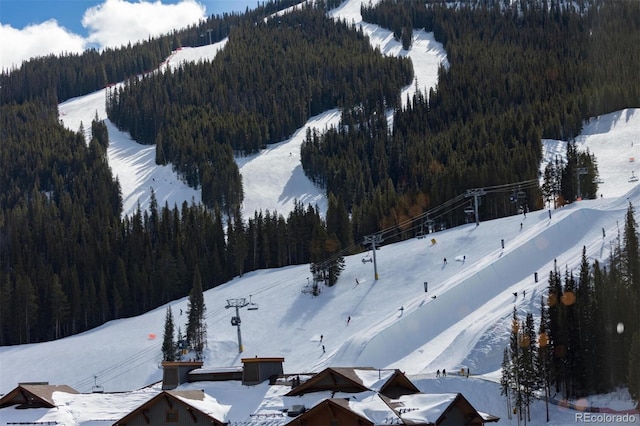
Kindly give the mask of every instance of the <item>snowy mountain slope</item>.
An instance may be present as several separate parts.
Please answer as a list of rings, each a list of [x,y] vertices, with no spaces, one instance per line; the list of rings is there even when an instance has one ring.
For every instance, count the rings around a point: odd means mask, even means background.
[[[377,253],[379,280],[373,280],[372,264],[360,262],[368,254],[346,257],[346,268],[335,287],[325,288],[317,298],[301,292],[310,276],[307,265],[256,271],[206,292],[208,339],[205,367],[238,366],[242,357],[265,356],[285,356],[285,373],[315,372],[327,366],[401,367],[423,391],[437,393],[461,392],[477,408],[502,417],[501,424],[518,424],[506,418],[504,401],[496,384],[502,349],[507,343],[513,305],[522,313],[537,310],[538,300],[546,288],[546,277],[555,260],[560,267],[577,268],[583,244],[591,259],[605,259],[629,202],[637,206],[640,201],[640,186],[620,178],[616,184],[612,167],[618,156],[598,158],[601,170],[619,190],[630,189],[620,196],[580,202],[554,211],[550,220],[547,211],[530,212],[525,219],[522,215],[467,225],[432,234],[426,239],[415,239],[383,247]],[[138,317],[114,321],[80,335],[46,343],[0,348],[0,394],[9,391],[20,381],[44,381],[66,383],[82,391],[90,391],[95,381],[109,391],[135,389],[162,378],[158,367],[165,306]],[[64,409],[55,411],[2,410],[1,421],[56,421],[76,425],[91,425],[99,419],[115,419],[113,404],[117,399],[119,407],[135,407],[154,393],[144,389],[138,392],[101,396],[93,394],[67,397]],[[284,398],[283,393],[264,384],[248,388],[236,382],[185,384],[184,389],[203,389],[222,404],[231,405],[229,419],[243,424],[257,411],[281,409],[302,400]],[[241,310],[244,353],[238,353],[236,330],[229,322],[233,312],[224,308],[227,298],[249,297],[260,306],[258,311]],[[579,402],[628,410],[633,404],[623,393]],[[551,425],[574,423],[575,411],[551,405]],[[620,134],[635,122],[625,122],[608,132],[609,144],[630,145]],[[187,304],[185,298],[170,303],[177,323],[184,329]],[[456,377],[435,378],[434,370],[446,368],[451,375],[461,367],[469,367],[473,376],[468,379]],[[532,425],[545,422],[545,406],[537,401],[532,408]],[[319,395],[302,401],[312,407]],[[539,283],[533,281],[532,272],[539,271]],[[423,281],[429,282],[429,292],[424,294]],[[601,228],[605,228],[607,237],[603,239]]]
[[[434,379],[435,369],[456,370],[463,366],[479,377],[495,381],[510,328],[510,317],[514,304],[520,313],[538,311],[539,298],[544,292],[549,271],[555,265],[576,269],[584,245],[590,259],[606,259],[629,202],[640,204],[640,186],[628,180],[640,160],[640,109],[628,109],[592,119],[576,142],[596,154],[600,171],[602,199],[581,202],[553,211],[550,220],[546,210],[481,223],[478,227],[472,224],[432,234],[426,239],[416,239],[382,247],[377,253],[379,280],[374,280],[372,264],[360,262],[368,254],[346,257],[346,268],[335,287],[325,288],[317,298],[301,292],[311,276],[307,265],[252,272],[206,292],[208,339],[205,366],[239,366],[242,356],[285,356],[285,373],[318,371],[327,366],[354,366],[397,367],[420,378],[421,388],[437,392],[462,392],[478,408],[505,416],[498,387],[486,380]],[[160,379],[161,343],[166,306],[137,317],[110,322],[90,331],[58,341],[0,348],[0,395],[26,380],[68,384],[81,391],[90,391],[95,381],[109,391],[136,389]],[[322,201],[322,196],[304,181],[299,164],[299,146],[304,129],[289,139],[254,156],[238,160],[246,187],[245,214],[253,211],[251,205],[284,213],[294,198]],[[140,203],[143,208],[153,187],[160,204],[198,200],[199,192],[183,186],[170,169],[154,165],[155,147],[139,146],[108,122],[110,138],[109,160],[122,185],[128,214]],[[87,127],[96,113],[104,118],[104,91],[60,104],[61,118],[69,128]],[[270,397],[267,386],[214,389],[210,391],[246,399],[246,405],[232,407],[237,419],[246,416]],[[258,311],[241,310],[244,353],[238,353],[237,330],[228,323],[234,312],[224,308],[228,298],[249,297],[260,306]],[[169,66],[214,55],[219,46],[176,51],[167,62]],[[185,330],[187,300],[170,302],[176,322]],[[329,111],[311,119],[307,125],[322,128],[335,122],[337,112]],[[564,154],[564,142],[545,140],[545,159]],[[574,418],[566,409],[554,408],[555,424],[565,424]],[[345,2],[335,13],[354,10],[359,1]],[[534,424],[544,418],[544,406],[534,407]],[[87,406],[98,412],[100,403],[87,398]],[[373,29],[383,41],[389,34]],[[422,283],[429,282],[429,292],[425,294]],[[538,272],[539,282],[535,284],[532,273]]]
[[[353,366],[398,367],[411,374],[430,373],[442,367],[453,370],[463,366],[478,374],[494,372],[500,365],[499,354],[508,336],[508,322],[514,302],[521,313],[531,310],[535,313],[555,258],[559,267],[577,268],[583,245],[592,259],[607,259],[611,242],[617,234],[617,223],[623,219],[629,201],[637,205],[640,200],[640,186],[621,177],[616,181],[618,155],[598,157],[601,173],[617,191],[630,190],[616,197],[585,201],[553,211],[551,220],[546,210],[481,223],[478,227],[472,224],[435,233],[426,239],[415,239],[383,247],[377,253],[379,280],[374,280],[372,264],[360,262],[367,254],[346,257],[346,268],[335,287],[324,289],[318,298],[301,292],[311,276],[307,265],[256,271],[206,292],[208,339],[206,366],[234,366],[245,356],[284,356],[286,373],[316,371],[327,366]],[[0,348],[0,392],[6,392],[22,381],[45,381],[68,384],[82,391],[90,390],[95,379],[108,390],[134,389],[160,379],[159,361],[165,306],[138,317],[113,321],[88,332],[53,342]],[[260,306],[258,311],[241,310],[244,353],[238,353],[236,329],[229,322],[233,312],[225,308],[226,299],[250,297]],[[618,122],[608,134],[609,142],[624,149],[632,143],[623,135],[631,128],[638,129],[639,112],[627,111],[633,120]],[[170,303],[177,324],[185,328],[187,301],[183,299]],[[424,294],[423,281],[429,282],[429,292]],[[537,270],[540,282],[534,283],[533,274]],[[50,362],[38,362],[43,353]],[[599,118],[610,121],[615,114]],[[601,228],[605,229],[607,237],[603,240]]]
[[[106,117],[105,104],[105,90],[69,100],[59,105],[60,118],[66,127],[77,131],[82,123],[87,130],[95,116],[106,121],[109,133],[110,145],[107,154],[114,175],[118,177],[122,188],[124,214],[131,215],[139,204],[143,210],[148,206],[152,187],[160,206],[167,202],[170,207],[194,200],[198,203],[201,199],[200,191],[186,186],[172,170],[170,166],[156,166],[155,161],[155,146],[139,145],[132,141],[128,133],[119,131]],[[300,162],[300,147],[308,128],[324,129],[339,124],[339,111],[328,111],[312,118],[289,139],[270,146],[259,154],[236,159],[242,176],[245,197],[242,211],[245,219],[251,218],[256,210],[276,212],[286,215],[293,209],[295,200],[308,204],[317,205],[323,214],[326,209],[326,198],[324,191],[314,186],[304,174]],[[378,47],[384,55],[402,55],[411,57],[414,67],[415,81],[402,90],[403,103],[414,94],[417,86],[426,92],[437,83],[437,71],[440,64],[447,65],[445,52],[441,44],[435,41],[432,33],[415,30],[412,50],[403,51],[399,42],[394,39],[392,33],[375,25],[363,22],[360,13],[361,0],[348,0],[330,14],[335,19],[342,19],[360,25],[374,47]],[[187,47],[174,51],[161,66],[174,69],[183,63],[211,60],[229,41],[225,39],[217,43],[199,47]]]

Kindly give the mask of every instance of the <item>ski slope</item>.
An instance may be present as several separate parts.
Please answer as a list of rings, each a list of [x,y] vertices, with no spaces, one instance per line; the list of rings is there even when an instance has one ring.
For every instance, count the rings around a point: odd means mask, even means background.
[[[285,373],[316,372],[327,366],[363,366],[399,368],[413,376],[426,388],[439,392],[462,392],[476,406],[502,416],[500,391],[495,383],[509,333],[512,309],[537,314],[540,298],[546,289],[548,273],[555,265],[577,270],[583,245],[590,260],[606,260],[630,201],[638,208],[640,197],[638,182],[628,182],[632,172],[640,176],[640,109],[627,109],[598,117],[587,123],[577,142],[580,149],[588,149],[598,157],[602,198],[575,203],[550,212],[542,211],[458,227],[381,248],[376,254],[379,278],[375,281],[372,264],[362,262],[370,253],[345,258],[346,268],[334,288],[324,288],[317,298],[301,292],[311,278],[308,265],[250,272],[205,293],[207,333],[206,367],[238,366],[242,357],[283,356]],[[112,321],[95,329],[57,341],[0,348],[0,394],[8,392],[20,382],[39,381],[69,385],[81,391],[90,391],[95,381],[109,391],[134,390],[160,379],[161,344],[166,308],[170,306],[177,324],[185,330],[187,299],[181,299],[137,317]],[[296,199],[326,207],[324,195],[303,176],[298,151],[307,126],[321,128],[337,124],[339,111],[328,111],[310,119],[293,137],[250,157],[237,158],[245,187],[245,218],[258,209],[287,213]],[[170,168],[155,165],[155,147],[138,145],[107,120],[110,138],[109,163],[122,184],[125,215],[147,205],[152,187],[160,204],[199,201],[200,192],[184,185]],[[360,21],[358,1],[347,1],[331,14],[335,17],[352,17],[385,54],[408,54],[413,61],[419,88],[435,86],[438,66],[446,60],[444,51],[427,33],[416,31],[412,51],[403,53],[387,31]],[[59,110],[64,124],[75,131],[82,121],[86,130],[95,115],[104,119],[104,90],[60,104]],[[238,353],[237,330],[229,324],[234,312],[225,308],[227,299],[247,297],[260,306],[256,311],[241,310],[244,353]],[[163,66],[177,66],[182,62],[213,58],[224,43],[174,52]],[[478,380],[435,379],[436,369],[457,370],[467,366]],[[545,161],[564,154],[564,141],[544,140]],[[247,398],[259,402],[267,390],[261,385],[251,389],[224,389],[231,395],[249,391]],[[412,94],[414,84],[404,89],[403,99]],[[612,403],[628,409],[629,402],[617,400]],[[241,417],[249,405],[234,408]],[[540,419],[542,406],[533,415]],[[429,283],[425,294],[423,282]]]
[[[555,266],[577,270],[584,245],[589,259],[606,261],[629,202],[640,205],[640,185],[627,180],[618,151],[610,148],[610,156],[604,150],[598,158],[601,175],[609,185],[605,197],[580,202],[552,211],[551,218],[546,210],[469,225],[434,233],[423,239],[414,239],[382,247],[376,254],[379,278],[375,281],[372,264],[362,262],[370,253],[347,257],[345,270],[334,287],[324,287],[317,298],[302,292],[311,276],[307,265],[256,271],[205,292],[207,339],[204,368],[238,366],[242,357],[283,356],[285,373],[314,373],[328,366],[365,366],[402,369],[426,393],[462,392],[474,406],[502,417],[502,424],[517,424],[507,419],[498,384],[502,349],[507,345],[513,306],[522,315],[529,311],[537,315],[539,301],[546,288],[548,272]],[[68,385],[87,393],[96,382],[108,392],[137,389],[161,379],[161,343],[166,307],[170,305],[177,325],[185,329],[187,300],[183,298],[138,317],[116,320],[88,332],[56,341],[0,348],[0,395],[14,388],[18,382],[39,381]],[[235,382],[185,384],[184,388],[203,389],[223,404],[232,405],[229,416],[237,421],[247,418],[260,407],[284,405],[281,394],[274,395],[266,383],[250,388]],[[593,151],[600,143],[608,148],[617,145],[624,154],[640,128],[640,110],[629,110],[600,117],[585,128],[607,126],[607,133],[584,134],[579,141]],[[227,299],[246,297],[259,305],[258,311],[241,310],[243,353],[238,352],[237,329],[229,324],[233,311],[225,309]],[[69,404],[86,403],[86,413],[72,424],[91,424],[88,420],[107,416],[106,400],[94,395],[75,397]],[[582,403],[624,410],[634,405],[624,392],[591,398]],[[551,424],[558,425],[573,423],[574,412],[565,408],[551,406]],[[469,367],[472,378],[435,378],[435,370],[446,368],[450,373]],[[146,393],[135,392],[122,396],[121,406],[137,406]],[[532,424],[542,423],[546,412],[543,403],[534,403]],[[422,283],[429,282],[427,294]],[[538,271],[538,284],[532,277]]]
[[[88,132],[92,120],[97,117],[106,121],[110,142],[107,154],[114,176],[118,177],[122,190],[124,215],[130,215],[139,207],[147,209],[152,188],[160,207],[167,203],[170,208],[183,202],[201,202],[201,191],[187,186],[175,173],[170,166],[159,166],[155,164],[156,146],[140,145],[133,141],[128,133],[120,131],[107,119],[105,107],[106,90],[101,90],[88,95],[71,99],[59,105],[60,118],[65,126],[72,130],[79,130],[81,123]],[[304,174],[300,161],[300,148],[308,128],[326,129],[338,125],[340,117],[339,110],[331,110],[310,118],[291,138],[270,146],[259,154],[236,158],[243,180],[244,200],[242,211],[244,219],[252,218],[255,211],[276,211],[286,216],[294,207],[296,200],[306,204],[317,205],[322,214],[326,211],[327,203],[324,191],[314,186]],[[361,26],[373,46],[379,48],[384,55],[409,56],[414,64],[414,82],[403,89],[401,96],[403,103],[414,94],[417,86],[428,94],[428,89],[436,85],[438,67],[442,64],[448,66],[443,46],[435,40],[432,33],[416,30],[411,51],[403,51],[400,43],[393,38],[392,32],[362,21],[360,10],[361,0],[348,0],[329,14],[334,19],[342,19]],[[197,47],[185,47],[173,52],[160,67],[175,69],[183,63],[211,60],[224,48],[228,39],[210,45]]]
[[[546,210],[489,221],[466,225],[431,234],[425,239],[414,239],[383,247],[377,251],[378,280],[374,279],[372,264],[360,261],[369,253],[346,257],[346,267],[337,284],[314,297],[302,292],[311,276],[307,265],[255,271],[206,292],[208,338],[206,360],[207,366],[235,366],[246,356],[284,356],[286,372],[317,371],[327,366],[356,366],[397,367],[410,374],[428,374],[443,368],[451,370],[469,366],[473,374],[492,374],[499,368],[502,350],[508,337],[510,316],[514,304],[521,314],[538,311],[539,299],[545,290],[547,277],[555,262],[561,268],[577,269],[584,245],[589,259],[606,261],[629,202],[637,206],[640,199],[640,187],[619,173],[619,155],[603,155],[598,158],[601,175],[610,186],[605,192],[615,196],[580,202],[552,211],[551,220]],[[0,348],[0,393],[6,392],[22,381],[45,381],[68,384],[82,391],[90,390],[95,377],[108,390],[135,389],[160,379],[161,341],[166,305],[138,317],[113,321],[88,332],[51,342]],[[601,117],[593,125],[609,125],[607,146],[618,145],[622,151],[632,145],[625,135],[636,137],[640,128],[640,111],[630,110]],[[241,310],[244,353],[238,353],[237,330],[229,324],[233,312],[224,308],[227,298],[250,298],[260,306],[258,311]],[[177,324],[185,328],[187,299],[170,303]],[[581,142],[591,149],[589,134]],[[538,272],[540,282],[534,283],[533,272]],[[49,362],[37,362],[46,353]],[[424,281],[429,282],[428,293],[424,293]]]

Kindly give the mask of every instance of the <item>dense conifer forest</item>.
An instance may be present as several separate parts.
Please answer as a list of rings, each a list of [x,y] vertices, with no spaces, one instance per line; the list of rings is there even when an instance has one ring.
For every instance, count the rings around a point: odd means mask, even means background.
[[[640,5],[632,2],[607,2],[581,3],[581,9],[574,3],[527,1],[514,2],[507,8],[500,2],[461,3],[456,7],[440,2],[408,1],[383,1],[375,6],[362,8],[363,19],[391,29],[400,36],[410,28],[426,28],[445,46],[450,67],[440,69],[437,89],[416,95],[407,108],[395,112],[393,130],[388,132],[382,104],[372,105],[372,109],[344,111],[343,127],[320,134],[310,132],[302,149],[302,162],[306,173],[313,181],[342,198],[353,215],[353,224],[356,240],[379,229],[382,222],[387,228],[462,193],[467,189],[537,178],[541,156],[540,138],[572,139],[581,131],[583,121],[600,114],[640,104],[640,82],[635,71],[640,68],[640,57],[637,53],[637,36],[640,31]],[[502,194],[495,197],[488,195],[480,216],[487,218],[513,213],[513,207],[503,201],[508,195]],[[539,192],[529,192],[526,202],[531,208],[540,208]],[[464,221],[464,216],[446,218],[449,226]],[[573,200],[575,189],[570,189],[568,201]]]
[[[584,247],[579,271],[563,270],[559,264],[549,274],[549,285],[547,293],[540,301],[540,318],[537,327],[531,312],[522,321],[514,307],[510,345],[504,350],[502,380],[502,392],[520,420],[530,420],[529,410],[535,391],[541,391],[548,397],[566,400],[574,400],[593,394],[607,393],[625,385],[636,400],[640,397],[640,324],[638,320],[640,309],[640,248],[634,207],[630,203],[620,233],[611,240],[612,255],[607,266],[596,262],[589,264]]]
[[[202,201],[209,207],[218,204],[227,211],[242,202],[242,183],[232,155],[247,155],[290,136],[312,116],[332,108],[380,102],[391,108],[399,107],[399,90],[411,81],[412,71],[409,59],[385,57],[373,49],[361,32],[343,23],[337,23],[326,17],[323,9],[308,7],[301,10],[254,23],[244,23],[232,29],[225,49],[211,62],[184,65],[174,72],[170,70],[139,79],[129,79],[123,88],[110,92],[107,107],[109,117],[120,129],[129,131],[134,139],[142,143],[157,145],[157,163],[162,164],[171,163],[189,184],[202,189]]]
[[[640,24],[638,6],[631,2],[589,2],[583,7],[521,0],[511,8],[485,4],[447,8],[443,3],[387,2],[362,10],[366,20],[392,29],[408,49],[413,28],[425,28],[446,46],[450,67],[440,69],[438,87],[409,99],[407,108],[400,107],[399,88],[411,82],[411,64],[406,60],[388,58],[373,50],[357,27],[325,18],[323,11],[338,5],[335,0],[264,22],[265,15],[296,2],[279,0],[244,14],[213,17],[192,27],[133,46],[30,60],[19,69],[2,71],[0,81],[0,346],[54,339],[92,328],[112,319],[136,315],[189,293],[198,270],[204,291],[250,270],[337,259],[327,271],[328,284],[334,283],[341,269],[337,253],[353,248],[363,237],[416,215],[471,188],[538,178],[541,136],[570,139],[579,133],[584,118],[640,104],[637,45]],[[211,63],[191,64],[174,71],[129,80],[123,92],[109,89],[111,118],[144,142],[158,144],[158,164],[171,163],[192,185],[202,187],[204,203],[159,206],[154,198],[149,209],[123,218],[119,184],[106,164],[107,129],[97,120],[72,133],[58,121],[57,103],[156,68],[174,48],[217,41],[229,35],[228,47]],[[309,133],[301,154],[306,174],[327,190],[329,205],[326,215],[313,206],[298,205],[285,217],[277,212],[257,212],[250,218],[240,218],[241,180],[232,156],[250,153],[288,136],[311,115],[332,107],[343,107],[343,121],[338,128]],[[527,192],[527,203],[534,209],[544,196],[561,194],[569,202],[576,197],[567,169],[579,163],[549,166],[549,188]],[[485,218],[514,213],[507,195],[487,196],[481,212]],[[395,112],[393,128],[389,130],[385,116],[390,108]],[[574,153],[574,159],[594,163],[589,154]],[[449,226],[464,220],[454,214],[444,219]]]

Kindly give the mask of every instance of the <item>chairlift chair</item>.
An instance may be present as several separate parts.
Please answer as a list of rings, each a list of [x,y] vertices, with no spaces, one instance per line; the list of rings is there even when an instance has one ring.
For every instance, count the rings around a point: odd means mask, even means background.
[[[253,302],[252,301],[252,295],[250,295],[250,298],[249,303],[247,309],[248,310],[258,310],[258,304]]]
[[[92,393],[104,393],[104,389],[103,386],[99,385],[97,385],[97,376],[94,375],[94,385],[92,388]]]
[[[636,176],[635,175],[633,171],[631,173],[631,177],[627,180],[630,182],[636,182],[640,179]]]

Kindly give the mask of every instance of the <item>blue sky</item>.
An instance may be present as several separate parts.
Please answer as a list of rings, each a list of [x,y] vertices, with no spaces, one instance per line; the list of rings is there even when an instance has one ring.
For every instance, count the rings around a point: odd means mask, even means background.
[[[55,0],[0,0],[0,68],[6,69],[21,65],[22,61],[37,56],[67,52],[79,53],[88,48],[117,47],[130,41],[134,42],[152,35],[157,35],[192,24],[213,14],[220,14],[224,12],[240,12],[257,6],[257,0]]]

